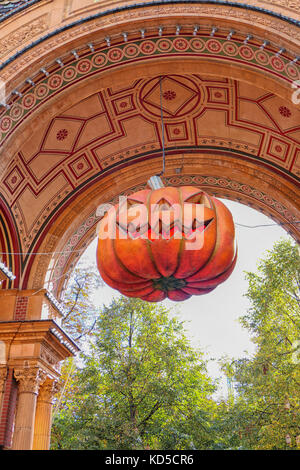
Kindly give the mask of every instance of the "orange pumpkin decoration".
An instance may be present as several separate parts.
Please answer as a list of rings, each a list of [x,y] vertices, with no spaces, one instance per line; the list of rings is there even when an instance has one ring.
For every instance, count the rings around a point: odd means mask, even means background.
[[[165,187],[155,190],[145,189],[129,196],[126,209],[126,221],[124,225],[119,204],[110,210],[100,222],[97,252],[97,264],[102,279],[109,285],[129,297],[137,297],[150,302],[160,301],[167,297],[175,301],[182,301],[192,296],[209,293],[228,278],[233,270],[237,259],[234,224],[231,213],[222,202],[193,186]],[[143,205],[144,209],[137,225],[136,213]],[[199,220],[197,208],[201,204],[201,220]],[[182,210],[180,218],[174,207]],[[115,235],[113,235],[111,220],[115,225]],[[100,236],[100,232],[107,233],[106,237]],[[194,248],[192,243],[201,240]],[[168,226],[164,223],[165,219],[170,222]],[[155,224],[151,219],[155,213]],[[184,231],[181,225],[184,220]],[[152,211],[153,206],[156,211]]]

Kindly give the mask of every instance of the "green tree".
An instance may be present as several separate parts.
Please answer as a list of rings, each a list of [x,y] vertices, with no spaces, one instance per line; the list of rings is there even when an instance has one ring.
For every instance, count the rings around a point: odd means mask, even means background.
[[[300,298],[299,294],[300,280],[300,260],[298,247],[289,240],[281,240],[275,244],[273,248],[259,264],[257,273],[245,273],[249,283],[247,295],[251,305],[248,311],[240,320],[243,326],[248,329],[256,346],[254,357],[231,361],[226,361],[223,365],[227,375],[235,382],[236,397],[230,407],[231,421],[231,434],[235,446],[252,449],[295,449],[300,446],[299,394],[300,386]]]
[[[76,268],[75,268],[69,281],[67,288],[64,293],[64,299],[63,304],[67,313],[62,320],[62,326],[71,336],[76,342],[80,343],[94,328],[99,308],[95,304],[93,295],[103,284],[98,272],[89,268],[79,262]]]
[[[100,313],[89,343],[89,352],[82,356],[82,363],[73,375],[70,386],[60,405],[59,412],[55,415],[52,438],[52,448],[97,449],[140,449],[144,448],[165,449],[211,448],[213,440],[210,417],[215,405],[210,397],[215,388],[207,374],[203,355],[191,347],[184,333],[183,325],[161,305],[155,305],[136,299],[121,298],[114,301]]]

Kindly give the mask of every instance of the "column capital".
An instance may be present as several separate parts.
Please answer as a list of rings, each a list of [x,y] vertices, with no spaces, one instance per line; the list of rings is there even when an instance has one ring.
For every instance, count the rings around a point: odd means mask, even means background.
[[[40,386],[46,379],[47,375],[45,371],[40,368],[36,366],[24,368],[18,368],[14,369],[14,375],[16,379],[19,383],[19,393],[30,393],[37,394]]]
[[[53,404],[53,399],[55,394],[61,389],[61,385],[59,384],[57,380],[47,377],[45,381],[41,384],[39,391],[38,400],[40,402],[44,402],[48,403]]]

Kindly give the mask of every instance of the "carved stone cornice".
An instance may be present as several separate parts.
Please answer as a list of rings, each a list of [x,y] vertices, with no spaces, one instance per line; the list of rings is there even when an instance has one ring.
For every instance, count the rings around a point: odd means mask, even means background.
[[[264,0],[258,1],[248,0],[248,2],[247,3],[256,5],[261,6],[265,6],[260,4],[267,4],[272,7],[273,6],[281,7],[285,10],[290,10],[290,11],[295,13],[300,11],[300,5],[298,0]],[[285,12],[284,10],[283,15]]]
[[[31,360],[30,364],[43,369],[47,371],[49,375],[55,377],[60,374],[58,373],[59,367],[59,362],[68,357],[75,355],[80,350],[75,342],[52,320],[35,320],[22,322],[14,321],[1,322],[0,337],[0,341],[11,344],[10,353],[8,360],[8,365],[16,370],[23,369],[24,360]],[[34,348],[35,354],[30,357],[23,355],[20,345],[27,344],[28,347]]]
[[[37,394],[40,386],[46,379],[47,375],[40,367],[33,367],[23,368],[14,370],[14,375],[19,384],[19,393],[28,393]]]
[[[23,25],[19,28],[0,39],[0,58],[7,55],[17,47],[19,47],[27,41],[41,34],[47,30],[48,26],[48,15],[46,14],[32,21],[31,23]]]

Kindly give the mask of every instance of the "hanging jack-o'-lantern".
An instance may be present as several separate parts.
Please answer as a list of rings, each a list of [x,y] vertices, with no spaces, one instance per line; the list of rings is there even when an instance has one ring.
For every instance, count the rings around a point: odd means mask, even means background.
[[[162,187],[153,190],[145,189],[130,195],[125,203],[114,206],[105,214],[98,227],[97,265],[101,276],[106,283],[128,297],[138,297],[144,300],[154,302],[160,301],[167,297],[175,301],[182,301],[192,296],[209,293],[228,278],[233,271],[236,261],[235,229],[231,213],[222,202],[194,186],[183,186],[181,187]]]

